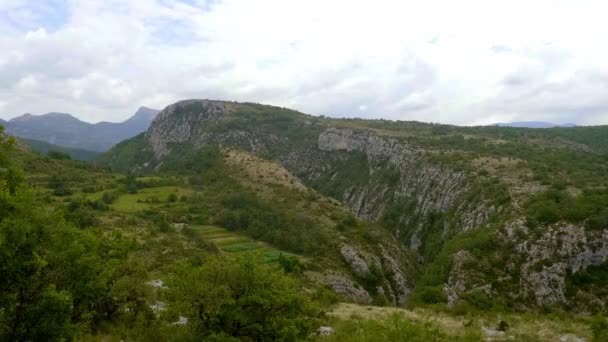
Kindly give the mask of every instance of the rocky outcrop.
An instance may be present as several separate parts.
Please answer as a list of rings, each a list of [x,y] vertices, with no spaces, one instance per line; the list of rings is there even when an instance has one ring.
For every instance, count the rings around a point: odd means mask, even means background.
[[[410,294],[414,288],[414,284],[407,274],[411,274],[416,272],[407,272],[391,254],[385,246],[379,245],[381,252],[381,256],[382,266],[384,273],[388,280],[395,304],[402,305],[406,304]]]
[[[608,260],[608,229],[600,232],[590,232],[582,226],[567,224],[557,224],[546,229],[539,238],[528,232],[525,239],[516,245],[516,251],[524,262],[521,266],[521,279],[520,284],[521,292],[531,294],[538,305],[545,305],[562,304],[566,302],[566,278],[568,274],[576,273],[584,270],[591,265],[599,265]],[[527,232],[528,230],[520,220],[510,226],[507,232]]]
[[[157,115],[146,134],[154,154],[157,159],[169,153],[171,144],[177,144],[189,142],[196,140],[203,142],[208,138],[210,134],[204,130],[209,125],[218,120],[224,115],[230,112],[232,104],[228,102],[203,100],[184,100],[168,106],[159,113]]]
[[[316,163],[317,171],[312,171],[309,163],[292,155],[285,164],[296,169],[308,164],[307,170],[300,170],[300,175],[314,183],[315,178],[333,172],[332,165],[347,157],[348,153],[364,153],[369,165],[369,181],[364,184],[356,184],[346,190],[340,199],[355,213],[361,218],[374,221],[381,218],[391,203],[415,203],[410,210],[403,210],[398,220],[399,224],[393,229],[393,234],[414,250],[418,250],[426,233],[424,230],[431,214],[452,212],[450,221],[445,223],[443,227],[444,235],[469,231],[483,225],[495,213],[503,209],[483,201],[473,202],[464,200],[471,188],[470,179],[464,171],[457,171],[430,161],[423,151],[395,138],[380,135],[371,131],[342,128],[328,128],[320,134],[317,146],[322,156]],[[311,158],[308,153],[305,158]]]
[[[412,264],[408,264],[413,258],[404,255],[396,243],[392,243],[385,241],[378,243],[374,251],[365,251],[359,247],[342,243],[340,247],[340,252],[343,258],[348,265],[351,272],[359,280],[374,279],[379,282],[373,292],[383,295],[390,303],[397,305],[402,305],[406,303],[408,298],[414,287],[413,278],[417,272]]]
[[[451,306],[458,301],[460,294],[465,292],[469,286],[466,271],[465,264],[468,260],[472,260],[473,258],[469,252],[465,250],[461,250],[454,254],[452,264],[448,281],[443,290],[446,296],[448,305]]]
[[[434,210],[444,212],[452,206],[456,198],[468,190],[464,174],[441,168],[426,161],[423,157],[422,152],[392,138],[383,137],[367,131],[338,128],[330,128],[320,134],[318,141],[318,148],[323,151],[344,151],[351,152],[356,151],[365,153],[372,168],[371,175],[377,174],[387,167],[395,167],[399,174],[396,186],[389,186],[371,181],[368,186],[361,188],[354,188],[344,195],[344,199],[360,217],[374,220],[378,219],[383,212],[376,209],[383,207],[383,202],[387,199],[384,194],[392,195],[395,199],[410,198],[416,199],[417,203],[416,210],[418,214],[424,215]],[[373,170],[374,165],[382,166]]]
[[[467,250],[461,250],[452,255],[452,260],[448,279],[443,289],[449,305],[456,304],[464,295],[473,291],[483,291],[489,299],[497,295],[509,298],[510,302],[525,307],[562,306],[566,305],[577,306],[577,302],[593,303],[600,308],[607,307],[606,298],[599,298],[593,294],[578,290],[574,297],[568,293],[567,282],[570,275],[585,271],[590,265],[599,265],[608,261],[608,229],[601,231],[589,231],[584,226],[561,223],[546,227],[536,228],[543,230],[540,234],[526,226],[523,220],[517,220],[506,225],[501,233],[497,231],[497,240],[502,246],[511,245],[510,253],[501,255],[505,268],[501,270],[496,269],[490,275],[479,271],[484,267],[480,261]],[[510,289],[509,292],[497,293],[493,292],[493,284],[502,289]],[[499,258],[490,254],[489,258]]]
[[[338,272],[329,271],[325,273],[309,272],[305,272],[305,274],[308,278],[318,282],[327,286],[334,290],[338,294],[357,303],[364,304],[370,304],[374,301],[369,293],[359,285],[356,284],[348,275]]]
[[[370,274],[369,266],[366,261],[362,258],[357,250],[351,246],[346,244],[342,244],[340,248],[340,252],[341,254],[352,270],[356,275],[363,278]]]

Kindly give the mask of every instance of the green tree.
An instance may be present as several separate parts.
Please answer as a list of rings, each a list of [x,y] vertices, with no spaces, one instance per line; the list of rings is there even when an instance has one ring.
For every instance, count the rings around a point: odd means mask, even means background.
[[[179,313],[187,316],[194,325],[198,338],[208,339],[220,336],[242,338],[253,340],[278,340],[291,341],[308,336],[314,328],[321,313],[319,305],[308,297],[301,289],[301,284],[275,267],[264,264],[249,255],[237,257],[210,257],[201,267],[194,267],[184,262],[174,265],[172,277],[169,284],[170,295]]]

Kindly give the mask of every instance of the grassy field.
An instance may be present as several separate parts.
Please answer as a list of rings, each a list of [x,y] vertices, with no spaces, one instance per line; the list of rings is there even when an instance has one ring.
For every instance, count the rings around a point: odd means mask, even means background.
[[[110,206],[115,210],[120,212],[131,213],[144,210],[158,203],[167,203],[169,195],[174,194],[176,195],[178,199],[182,196],[187,196],[191,194],[191,190],[174,186],[160,186],[162,187],[146,188],[142,189],[134,194],[125,194],[121,196]]]
[[[436,327],[443,333],[459,340],[474,336],[487,337],[484,331],[489,330],[497,331],[501,321],[506,323],[505,338],[509,340],[522,341],[574,341],[576,336],[590,342],[591,338],[587,317],[565,317],[558,315],[538,315],[523,313],[513,314],[485,312],[481,313],[470,312],[460,315],[424,308],[417,308],[413,310],[391,307],[366,306],[349,303],[341,303],[328,314],[333,318],[333,323],[337,331],[343,322],[354,320],[364,321],[368,320],[385,322],[391,317],[397,316],[401,319],[418,324],[428,325]]]
[[[278,250],[262,242],[256,241],[245,236],[216,226],[192,226],[204,240],[211,242],[219,249],[227,253],[249,253],[253,252],[261,254],[265,262],[273,262],[278,260],[281,254],[288,255],[293,255],[288,253]]]

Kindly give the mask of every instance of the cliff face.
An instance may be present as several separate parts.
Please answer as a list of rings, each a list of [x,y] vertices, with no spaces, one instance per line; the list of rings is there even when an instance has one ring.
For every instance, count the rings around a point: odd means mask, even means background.
[[[593,289],[572,293],[567,285],[572,275],[586,271],[590,265],[599,265],[606,262],[608,233],[588,232],[580,225],[560,225],[544,227],[541,234],[531,232],[524,222],[520,206],[526,195],[516,191],[522,186],[512,172],[504,172],[509,177],[493,176],[474,163],[464,168],[437,161],[436,156],[449,157],[453,151],[445,148],[433,148],[413,143],[399,134],[339,121],[316,118],[282,108],[206,100],[188,100],[171,105],[158,114],[145,137],[155,156],[147,165],[154,167],[178,145],[199,146],[210,144],[237,148],[278,162],[306,185],[340,201],[361,219],[380,223],[394,238],[392,243],[385,239],[373,245],[357,245],[346,239],[336,246],[349,271],[313,272],[310,276],[332,287],[338,292],[361,302],[373,301],[371,292],[382,293],[391,303],[402,304],[407,301],[414,286],[416,272],[411,271],[410,249],[429,270],[437,263],[435,256],[442,253],[450,255],[438,269],[447,270],[440,291],[450,305],[474,295],[507,298],[524,306],[571,305],[580,299],[604,303]],[[491,263],[481,257],[474,247],[446,249],[444,243],[478,230],[490,231],[492,246],[486,254],[492,256]],[[364,289],[359,285],[378,270],[387,275],[374,285],[374,290]],[[501,171],[503,166],[496,163],[483,166]],[[490,140],[488,144],[503,144],[500,140]],[[510,157],[501,161],[510,166]],[[511,199],[511,193],[517,193],[518,199]]]
[[[608,301],[603,290],[593,286],[587,287],[579,287],[573,283],[573,279],[581,276],[586,277],[590,267],[601,265],[608,260],[608,229],[593,232],[581,226],[561,223],[546,227],[542,232],[534,231],[527,227],[522,220],[516,220],[495,233],[501,246],[508,246],[506,252],[494,254],[505,267],[499,272],[480,272],[482,259],[465,250],[460,250],[453,254],[449,277],[443,289],[449,305],[453,305],[465,298],[481,291],[489,298],[498,297],[506,298],[517,305],[541,307],[563,306],[580,311],[602,311],[606,309]]]

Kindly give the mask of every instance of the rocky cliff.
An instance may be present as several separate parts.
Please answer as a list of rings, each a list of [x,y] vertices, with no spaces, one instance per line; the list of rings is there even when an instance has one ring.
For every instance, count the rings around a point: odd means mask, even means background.
[[[400,122],[373,122],[317,118],[278,107],[205,100],[188,100],[171,105],[160,112],[143,138],[153,153],[145,164],[151,170],[178,146],[200,146],[209,144],[240,149],[278,162],[306,185],[340,201],[360,218],[383,226],[400,243],[384,241],[375,245],[357,245],[346,240],[336,245],[343,261],[348,267],[348,271],[313,272],[309,275],[360,302],[370,302],[379,293],[391,303],[404,304],[410,297],[416,278],[408,268],[410,249],[418,257],[427,273],[414,291],[417,299],[445,302],[454,305],[463,301],[488,301],[492,306],[504,299],[521,307],[573,306],[577,299],[606,303],[596,288],[577,291],[568,288],[569,279],[593,265],[602,265],[606,260],[606,233],[590,232],[581,225],[563,224],[528,228],[521,206],[531,195],[520,189],[543,189],[547,187],[529,177],[533,171],[526,156],[545,153],[550,144],[537,149],[540,139],[509,142],[508,129],[493,127],[467,131],[469,136],[445,133],[457,128]],[[503,164],[491,163],[497,159]]]

